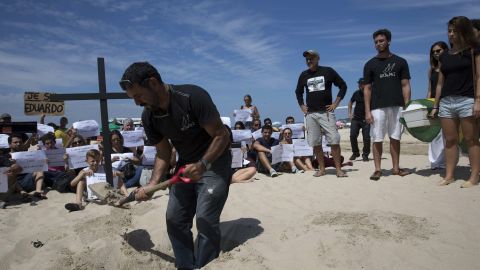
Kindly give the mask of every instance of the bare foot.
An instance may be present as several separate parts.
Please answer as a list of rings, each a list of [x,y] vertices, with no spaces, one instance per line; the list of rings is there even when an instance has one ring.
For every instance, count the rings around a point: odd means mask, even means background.
[[[454,179],[444,179],[438,183],[438,186],[445,186],[450,184],[454,182],[456,180]]]
[[[477,183],[472,183],[471,181],[467,181],[461,185],[461,188],[468,188],[473,187],[479,184]]]
[[[325,175],[327,173],[324,171],[319,171],[321,170],[317,171],[312,175],[315,177],[320,177]]]

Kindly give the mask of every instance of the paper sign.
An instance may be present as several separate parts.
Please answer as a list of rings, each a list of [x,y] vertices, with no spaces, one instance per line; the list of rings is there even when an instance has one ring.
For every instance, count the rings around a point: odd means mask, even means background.
[[[73,123],[73,128],[78,130],[77,131],[77,135],[78,134],[84,137],[84,138],[93,137],[100,135],[98,123],[94,120],[84,120],[86,121],[81,121]]]
[[[292,124],[282,125],[281,129],[290,128],[292,131],[292,138],[295,139],[302,139],[305,137],[304,134],[304,126],[302,123],[298,123],[296,124]]]
[[[0,167],[0,193],[4,193],[8,192],[8,176],[5,174],[8,169],[10,168],[6,167]]]
[[[144,127],[138,126],[139,127],[135,127],[135,131],[139,130],[144,131]]]
[[[144,133],[142,130],[135,130],[133,131],[122,131],[121,133],[123,137],[123,142],[124,140],[123,146],[128,147],[134,147],[143,146],[144,144],[144,139],[143,141]]]
[[[9,135],[5,134],[0,134],[0,147],[1,149],[10,148],[10,147],[8,143],[8,139]]]
[[[97,199],[97,198],[93,193],[89,187],[89,185],[97,183],[106,183],[106,174],[104,173],[95,173],[91,176],[87,176],[86,178],[87,186],[88,199]]]
[[[234,168],[241,168],[243,163],[243,153],[241,149],[239,148],[233,148],[231,149],[232,157],[232,163],[231,167]]]
[[[322,135],[322,147],[324,154],[325,154],[329,155],[327,154],[331,153],[331,147],[329,145],[325,135]]]
[[[98,150],[98,144],[94,144],[92,145],[88,145],[76,147],[68,148],[65,149],[69,157],[68,160],[69,168],[72,169],[88,167],[88,165],[86,162],[86,154],[89,150],[94,149]]]
[[[46,155],[47,159],[48,166],[55,167],[64,166],[65,164],[65,160],[64,162],[63,156],[65,153],[65,149],[63,148],[56,148],[58,149],[54,149],[44,150]]]
[[[253,138],[256,140],[257,140],[257,139],[262,137],[262,133],[261,129],[258,129],[258,130],[252,133]]]
[[[292,162],[293,160],[294,155],[293,148],[293,144],[279,144],[279,145],[271,147],[272,160],[272,164],[274,164],[282,162]]]
[[[30,173],[42,171],[48,171],[48,167],[47,165],[45,152],[42,149],[37,151],[31,151],[15,152],[11,153],[12,157],[21,168],[22,166],[22,173]]]
[[[251,118],[252,111],[249,109],[243,109],[239,110],[234,110],[235,121],[239,121],[243,122],[252,121],[252,116]]]
[[[231,122],[230,117],[221,117],[222,122],[223,124],[229,126],[227,127],[231,127]]]
[[[64,115],[64,102],[62,101],[54,102],[50,101],[50,97],[51,93],[37,92],[24,92],[24,111],[25,115],[40,115],[42,114],[59,116]]]
[[[54,128],[50,126],[38,123],[37,124],[37,133],[39,137],[41,137],[46,134],[49,133],[54,133]]]
[[[143,154],[142,165],[151,166],[153,166],[155,161],[157,151],[155,146],[144,146]]]
[[[306,140],[304,139],[292,139],[293,144],[294,148],[294,156],[297,157],[309,156],[313,156],[313,148],[309,146]]]
[[[112,168],[119,170],[121,168],[125,165],[125,161],[133,158],[133,153],[130,152],[130,153],[111,154],[111,158],[113,159],[115,157],[119,157],[119,160],[114,162],[112,162]]]
[[[236,142],[244,141],[248,141],[252,139],[252,134],[250,130],[232,130],[233,141]]]

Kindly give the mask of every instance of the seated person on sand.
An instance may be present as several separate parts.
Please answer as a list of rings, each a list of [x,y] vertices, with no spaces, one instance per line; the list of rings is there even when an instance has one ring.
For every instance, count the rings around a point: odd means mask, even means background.
[[[261,127],[261,120],[259,119],[254,119],[252,123],[251,131],[254,132],[260,129]]]
[[[276,164],[272,166],[271,161],[272,163],[271,147],[279,144],[279,141],[276,139],[271,137],[272,133],[273,133],[271,125],[266,125],[262,127],[262,137],[257,139],[253,145],[253,149],[257,150],[258,157],[257,162],[257,166],[258,172],[265,173],[269,173],[270,177],[275,177],[279,175],[276,170],[279,166]]]
[[[117,130],[111,132],[110,140],[112,147],[112,154],[134,153],[131,150],[131,149],[123,146],[124,142],[122,134]],[[127,159],[127,162],[131,162],[135,167],[135,174],[129,178],[125,180],[125,184],[126,188],[134,187],[139,186],[140,177],[143,169],[141,165],[141,160],[134,154],[132,159]],[[112,158],[111,162],[115,162],[119,160],[118,156]]]
[[[279,129],[277,127],[273,127],[272,122],[270,118],[265,118],[264,121],[264,126],[267,125],[268,125],[272,127],[272,131],[275,132],[279,132]]]
[[[40,199],[47,199],[43,189],[44,175],[43,171],[31,173],[21,173],[22,168],[18,165],[14,166],[12,165],[9,170],[11,172],[11,176],[16,178],[15,185],[15,191],[20,193],[23,197],[27,197],[30,195],[27,193],[34,191],[33,196]],[[8,142],[10,146],[11,153],[15,152],[19,152],[23,150],[22,146],[24,145],[22,135],[17,133],[13,133],[8,137]],[[11,159],[12,163],[15,163],[15,160]]]
[[[302,169],[298,169],[296,165],[297,164],[296,159],[299,159],[295,157],[294,156],[294,161],[288,162],[282,162],[281,165],[281,170],[284,171],[294,173],[302,173],[306,170]],[[280,135],[281,141],[280,139],[280,144],[292,144],[292,136],[293,132],[290,128],[287,128],[283,129]]]
[[[59,177],[63,176],[68,168],[68,163],[65,155],[64,154],[63,158],[65,162],[63,166],[48,166],[48,171],[44,172],[44,181],[46,186],[48,187],[52,187],[55,180]],[[57,149],[56,144],[56,138],[54,134],[55,133],[47,133],[40,138],[45,148],[45,151],[54,150],[52,149]]]
[[[255,175],[257,171],[254,160],[251,160],[247,157],[242,163],[242,167],[240,168],[233,168],[233,173],[231,181],[231,183],[245,183],[254,181],[252,179],[254,175]],[[238,122],[236,123],[235,124],[235,129],[245,129],[242,122]],[[246,147],[241,147],[244,157],[246,152],[247,154],[250,147],[247,143]],[[227,127],[230,133],[230,140],[233,145],[233,137],[231,131],[229,127]],[[248,161],[247,165],[244,161]]]
[[[333,158],[331,155],[331,149],[327,142],[325,135],[322,135],[322,142],[323,158],[325,166],[325,168],[332,167],[336,168],[335,167],[335,163]],[[341,155],[340,158],[341,167],[348,166],[353,166],[353,162],[351,161],[344,163],[344,156]],[[318,162],[315,158],[312,162],[312,166],[315,167],[313,168],[318,167]]]
[[[84,209],[83,202],[83,196],[87,186],[86,176],[91,176],[95,173],[105,173],[104,167],[102,164],[102,157],[100,151],[93,149],[86,152],[86,162],[88,166],[80,171],[80,172],[70,183],[71,188],[76,190],[75,199],[75,203],[67,203],[65,206],[66,209],[70,211],[76,211]],[[113,171],[112,173],[114,177],[118,177],[118,187],[125,196],[128,196],[128,192],[122,180],[124,174],[118,171]]]
[[[297,169],[298,167],[300,171],[314,171],[314,168],[312,164],[311,158],[308,156],[303,156],[301,157],[294,157],[294,163]],[[290,128],[286,128],[281,132],[282,141],[286,141],[284,142],[287,143],[291,144],[292,142],[292,137],[293,133],[291,129]]]

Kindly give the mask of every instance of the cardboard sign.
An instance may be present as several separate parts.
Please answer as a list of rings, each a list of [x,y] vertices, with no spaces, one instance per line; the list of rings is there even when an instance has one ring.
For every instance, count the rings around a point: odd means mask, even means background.
[[[144,144],[144,139],[143,141],[144,134],[143,130],[135,130],[133,131],[122,131],[121,133],[123,137],[123,142],[124,140],[123,146],[128,147],[134,147],[143,146]]]
[[[6,171],[10,168],[6,167],[0,167],[0,193],[4,193],[8,192],[8,176],[6,175]]]
[[[142,162],[142,165],[151,166],[153,166],[155,161],[157,151],[155,146],[144,146]]]
[[[232,157],[232,162],[231,167],[234,168],[241,168],[243,163],[243,153],[241,149],[239,148],[233,148],[231,149]]]
[[[48,171],[47,161],[46,163],[47,158],[45,153],[42,149],[38,151],[29,151],[15,152],[11,153],[12,159],[14,159],[18,165],[22,168],[22,173],[30,173],[42,171]]]
[[[99,127],[98,123],[94,120],[87,120],[83,121],[80,121],[73,123],[73,128],[77,129],[77,134],[78,134],[84,137],[84,138],[93,137],[100,135]]]
[[[65,149],[69,157],[68,160],[69,168],[72,169],[88,167],[88,165],[86,162],[86,154],[90,149],[94,149],[98,150],[98,144],[93,144],[95,145],[88,145],[76,147],[68,148]]]
[[[65,106],[63,101],[56,101],[54,102],[50,101],[50,97],[51,93],[41,92],[24,92],[24,111],[25,115],[39,115],[44,114],[49,115],[64,116],[64,110]]]
[[[279,145],[271,147],[272,160],[272,164],[274,164],[282,162],[292,162],[294,157],[293,144],[279,144]]]

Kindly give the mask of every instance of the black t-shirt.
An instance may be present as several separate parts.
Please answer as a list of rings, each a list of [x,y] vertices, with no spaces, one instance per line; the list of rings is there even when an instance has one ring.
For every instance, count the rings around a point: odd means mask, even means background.
[[[371,110],[388,107],[399,106],[405,106],[404,101],[401,80],[410,78],[409,68],[406,60],[396,55],[392,54],[389,58],[384,58],[374,57],[367,62],[364,67],[364,79],[366,84],[372,84],[371,105]]]
[[[436,87],[438,82],[439,72],[433,69],[431,70],[430,79],[430,88],[431,90],[429,99],[430,98],[435,98],[436,92]]]
[[[441,97],[452,96],[454,95],[459,96],[474,97],[473,78],[472,61],[471,50],[466,50],[457,54],[451,54],[446,52],[441,55],[439,60],[441,63],[441,71],[444,77],[444,83],[442,88]],[[476,47],[474,51],[474,55],[478,55],[480,52],[480,48]]]
[[[152,145],[159,143],[164,137],[168,138],[171,142],[179,155],[179,164],[186,164],[196,162],[202,158],[210,145],[213,139],[203,127],[210,122],[220,118],[218,111],[209,94],[203,89],[195,85],[171,85],[170,100],[169,106],[167,114],[158,114],[145,108],[142,115],[142,120],[148,140]]]
[[[262,137],[259,138],[255,141],[260,143],[260,144],[266,148],[271,149],[272,146],[275,146],[279,144],[279,140],[276,139],[272,137],[267,141]]]
[[[364,95],[363,91],[359,89],[360,90],[355,91],[351,98],[350,102],[353,104],[354,102],[355,104],[355,106],[353,114],[353,118],[359,120],[365,120],[365,108]]]
[[[303,93],[306,89],[306,102],[309,112],[324,111],[326,110],[326,106],[332,104],[332,83],[339,88],[339,92],[337,96],[343,99],[346,93],[347,87],[345,82],[332,67],[319,66],[315,72],[308,69],[302,72],[299,77],[295,93],[296,93],[297,100],[299,105],[304,105]]]

